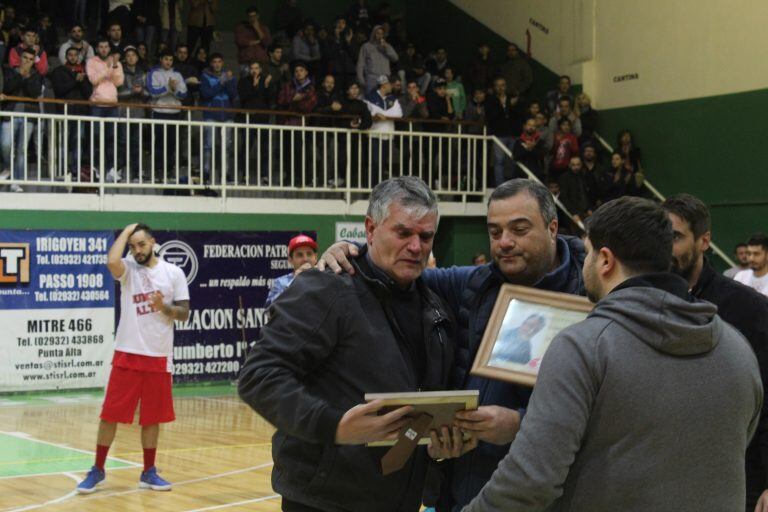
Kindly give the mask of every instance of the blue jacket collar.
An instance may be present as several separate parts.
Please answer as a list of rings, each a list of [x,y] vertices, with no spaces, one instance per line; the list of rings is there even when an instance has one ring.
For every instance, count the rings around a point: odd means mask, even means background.
[[[557,247],[557,253],[560,263],[557,267],[545,275],[537,282],[532,286],[538,289],[571,293],[576,293],[570,289],[571,283],[573,260],[570,249],[566,241],[562,237],[558,236],[556,241]],[[495,262],[489,264],[494,275],[503,282],[508,281],[502,273]]]

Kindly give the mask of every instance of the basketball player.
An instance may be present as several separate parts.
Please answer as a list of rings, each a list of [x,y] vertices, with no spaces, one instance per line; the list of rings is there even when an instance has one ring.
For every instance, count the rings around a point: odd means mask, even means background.
[[[137,405],[141,402],[139,422],[142,427],[141,438],[144,455],[144,467],[138,487],[161,491],[171,490],[171,484],[159,476],[155,467],[155,457],[159,434],[159,424],[175,420],[171,390],[172,378],[173,320],[187,320],[189,313],[189,294],[185,275],[181,269],[157,257],[153,249],[155,242],[150,228],[143,224],[131,224],[124,229],[109,250],[107,265],[113,277],[119,281],[121,290],[121,313],[116,335],[112,369],[103,405],[98,433],[95,464],[77,488],[78,493],[91,493],[105,478],[105,463],[108,451],[116,433],[118,423],[132,423]],[[131,256],[122,258],[127,243]]]

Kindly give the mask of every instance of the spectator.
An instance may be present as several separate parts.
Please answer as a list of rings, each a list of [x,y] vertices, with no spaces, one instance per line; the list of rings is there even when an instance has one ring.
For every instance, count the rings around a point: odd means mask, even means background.
[[[425,119],[429,117],[429,112],[427,107],[426,98],[420,94],[420,90],[417,83],[413,81],[407,82],[406,92],[402,94],[397,98],[403,113],[403,117],[408,118],[420,118]]]
[[[473,256],[472,263],[473,266],[479,266],[484,265],[488,262],[486,254],[481,252],[482,253],[477,253]]]
[[[507,57],[500,67],[500,76],[506,80],[508,94],[515,90],[521,97],[526,95],[533,81],[533,76],[530,64],[521,52],[516,44],[509,44],[507,47]]]
[[[297,61],[294,65],[293,79],[283,84],[278,97],[277,103],[279,107],[292,113],[303,114],[311,113],[317,101],[316,91],[310,78],[306,64]],[[283,151],[285,159],[290,154],[289,168],[293,170],[293,186],[303,187],[307,176],[306,169],[302,163],[311,160],[303,158],[306,145],[305,140],[306,136],[304,132],[300,132],[296,137],[285,137]],[[287,125],[298,126],[302,124],[300,116],[286,116],[283,123]]]
[[[234,117],[232,113],[214,109],[231,109],[237,97],[237,83],[231,70],[225,70],[223,56],[218,53],[212,53],[210,59],[210,66],[201,74],[200,95],[200,105],[212,109],[203,111],[203,120],[211,122],[231,122]],[[214,183],[216,177],[211,175],[212,152],[214,145],[220,146],[221,138],[216,127],[206,126],[204,130],[204,162],[203,171],[206,178],[210,176]],[[226,151],[227,157],[231,163],[231,153],[229,149],[233,146],[234,134],[232,128],[225,128],[225,140],[229,142],[227,147],[219,147],[218,153]],[[230,178],[234,175],[231,164],[227,166],[228,174]]]
[[[558,180],[560,191],[560,201],[572,215],[573,221],[577,223],[581,222],[592,214],[592,207],[589,202],[581,158],[577,155],[570,158],[567,172],[563,173]]]
[[[174,64],[174,69],[180,73],[186,84],[188,93],[182,100],[182,105],[187,106],[191,106],[195,104],[195,97],[199,93],[200,75],[195,65],[190,62],[190,48],[187,44],[181,43],[176,48]]]
[[[515,143],[513,153],[515,162],[526,167],[531,172],[543,183],[547,183],[547,173],[544,165],[545,145],[540,133],[537,128],[535,119],[529,118],[525,123],[521,134]]]
[[[136,45],[137,54],[139,59],[138,66],[147,71],[151,68],[153,63],[149,56],[147,45],[143,41],[139,41]],[[164,46],[161,42],[159,46]]]
[[[134,0],[133,7],[133,12],[135,16],[135,36],[137,42],[144,42],[148,48],[152,48],[156,36],[160,30],[161,25],[160,12],[160,0]]]
[[[4,117],[1,125],[0,145],[5,164],[11,166],[11,175],[13,180],[19,180],[28,178],[24,174],[28,143],[36,125],[34,118],[15,117],[15,118]],[[18,66],[3,68],[3,95],[36,99],[42,94],[42,76],[37,72],[36,59],[38,55],[32,47],[25,47],[20,52]],[[8,112],[26,112],[30,113],[39,112],[38,104],[34,102],[4,101],[1,110]],[[10,187],[11,192],[23,192],[22,186],[13,183]],[[13,162],[11,158],[12,147],[14,152]]]
[[[84,34],[82,25],[76,24],[70,28],[69,35],[69,39],[61,45],[58,54],[59,61],[63,63],[68,62],[67,54],[68,48],[74,48],[78,50],[78,55],[79,63],[83,63],[95,55],[92,47],[88,42],[84,40]]]
[[[19,66],[21,62],[21,54],[26,49],[31,49],[35,55],[34,63],[37,74],[42,77],[46,75],[48,71],[48,64],[47,53],[37,43],[37,39],[38,35],[36,29],[30,27],[23,30],[22,35],[22,42],[18,45],[10,49],[8,57],[8,63],[11,68],[15,68]]]
[[[314,24],[310,22],[306,22],[301,30],[294,35],[292,42],[292,55],[293,59],[303,61],[308,67],[311,76],[320,76],[320,67],[319,65],[321,57],[320,46],[316,37]]]
[[[419,85],[420,93],[425,96],[429,90],[432,83],[432,75],[426,71],[426,67],[423,60],[418,55],[412,64],[412,74],[406,74],[407,79],[415,81]]]
[[[354,2],[347,11],[346,16],[354,28],[359,28],[366,30],[371,26],[371,14],[365,4],[365,0],[354,0]]]
[[[437,79],[427,97],[427,106],[429,114],[429,118],[436,120],[449,121],[454,118],[455,114],[453,108],[453,104],[452,100],[448,94],[446,81],[442,79]],[[431,124],[428,131],[443,132],[449,131],[449,125],[441,124]]]
[[[122,103],[146,104],[151,99],[146,87],[147,73],[139,64],[138,52],[134,46],[126,46],[124,55],[125,65],[123,66],[124,82],[118,89],[118,100]],[[138,177],[140,166],[139,140],[142,126],[136,123],[128,123],[128,137],[124,136],[126,126],[120,126],[121,140],[126,140],[131,164],[126,166],[131,176]],[[146,117],[144,108],[130,108],[129,117],[133,119]],[[147,147],[147,143],[143,142],[143,147]],[[126,110],[123,106],[122,111]]]
[[[370,111],[365,101],[361,100],[361,90],[359,85],[355,81],[348,86],[346,98],[342,105],[343,107],[341,113],[346,116],[356,116],[349,120],[346,127],[358,130],[366,130],[370,129],[372,122]]]
[[[327,116],[337,115],[341,111],[342,107],[340,95],[337,93],[335,79],[333,75],[326,75],[323,80],[317,95],[317,101],[313,112]],[[323,126],[329,127],[334,126],[333,120],[327,117],[316,118],[314,125]]]
[[[576,106],[574,110],[575,116],[579,119],[581,126],[580,142],[583,143],[589,142],[596,143],[595,133],[598,127],[598,112],[591,107],[591,98],[585,93],[581,93],[576,98]]]
[[[272,39],[269,29],[260,19],[260,14],[258,9],[254,5],[246,10],[247,20],[238,23],[235,29],[235,41],[238,48],[238,61],[241,66],[248,66],[250,62],[255,61],[265,64],[269,61],[267,50],[272,43]]]
[[[506,82],[503,78],[496,78],[494,82],[494,93],[486,102],[486,117],[489,134],[495,136],[511,153],[517,136],[522,130],[522,106],[516,93],[509,94]],[[514,160],[505,153],[498,145],[494,143],[494,171],[495,183],[497,187],[506,181],[505,169],[507,165],[514,170]]]
[[[320,50],[320,60],[318,66],[318,73],[314,76],[323,76],[331,72],[330,69],[330,37],[327,28],[323,26],[318,26],[316,31],[317,35],[316,37]]]
[[[249,73],[241,76],[237,84],[237,89],[240,105],[243,109],[254,110],[267,110],[271,108],[271,90],[270,85],[272,77],[264,72],[261,65],[258,61],[253,61],[249,68]],[[259,166],[255,172],[251,171],[246,174],[246,183],[269,185],[269,134],[263,130],[245,129],[241,139],[240,152],[240,168],[244,170],[249,169],[254,169],[253,165],[246,166],[246,162],[250,159],[250,154],[257,152],[260,157]],[[244,114],[239,114],[239,122],[250,124],[267,124],[269,120],[269,114],[249,113],[247,118]],[[257,178],[251,181],[252,176]]]
[[[2,31],[6,40],[6,47],[10,49],[15,47],[22,42],[21,39],[22,37],[20,24],[16,18],[15,11],[15,7],[11,5],[7,5],[3,11],[3,16]]]
[[[573,105],[574,97],[570,91],[571,87],[571,78],[567,75],[560,75],[558,82],[558,88],[554,90],[549,91],[546,96],[547,104],[550,113],[554,116],[558,109],[562,98],[567,98],[570,100],[570,104]]]
[[[109,20],[110,26],[116,24],[120,25],[124,29],[126,33],[132,33],[132,24],[134,19],[134,15],[132,11],[134,0],[109,0],[108,15],[107,19]],[[121,54],[123,48],[121,48]]]
[[[86,73],[90,82],[94,86],[90,101],[95,104],[91,106],[91,115],[100,118],[119,118],[119,109],[112,104],[117,103],[117,88],[124,83],[124,75],[119,53],[113,51],[109,39],[100,39],[97,43],[95,56],[86,61]],[[121,179],[118,171],[116,157],[112,144],[106,143],[105,148],[105,153],[100,156],[105,165],[111,167],[106,176],[107,181],[117,182]],[[103,135],[105,141],[112,141],[115,134],[113,122],[105,122],[105,131]],[[99,144],[98,139],[94,143]],[[95,129],[98,131],[98,124]]]
[[[554,141],[554,133],[549,128],[547,116],[542,112],[538,112],[534,117],[537,129],[541,137],[545,153],[544,158],[545,169],[549,169],[549,163],[551,159],[552,148]]]
[[[734,279],[768,297],[768,236],[761,234],[753,235],[747,242],[748,252],[749,269],[740,271],[735,275]]]
[[[447,51],[444,47],[438,47],[431,58],[426,61],[426,70],[433,78],[433,80],[439,77],[444,77],[444,69],[449,66]]]
[[[598,160],[597,148],[591,141],[580,145],[582,152],[582,171],[584,175],[586,191],[588,199],[593,210],[602,204],[600,181],[603,177],[605,173],[603,167]]]
[[[541,104],[538,100],[534,100],[529,102],[528,107],[528,114],[529,118],[533,118],[535,119],[538,114],[542,113]]]
[[[496,74],[495,66],[491,60],[490,55],[490,47],[486,42],[482,42],[477,46],[478,54],[470,63],[469,76],[469,80],[471,85],[475,90],[479,88],[487,92],[492,91],[494,77]]]
[[[264,305],[264,309],[268,309],[271,305],[291,284],[298,275],[305,270],[313,269],[317,262],[317,243],[311,237],[302,234],[294,237],[289,241],[288,248],[288,259],[293,271],[274,280]]]
[[[617,145],[616,149],[621,155],[624,161],[624,164],[627,169],[632,172],[643,172],[641,161],[641,153],[640,148],[635,146],[632,133],[628,130],[624,129],[617,135]]]
[[[558,129],[554,136],[552,152],[553,158],[550,167],[550,172],[553,178],[559,181],[560,177],[567,169],[572,158],[579,155],[579,151],[578,140],[571,130],[571,121],[566,117],[562,117],[558,124]]]
[[[297,0],[283,0],[278,8],[276,9],[274,26],[277,33],[281,39],[290,39],[301,27],[304,17],[302,11],[297,6]],[[265,47],[269,47],[268,43]]]
[[[550,123],[549,127],[552,132],[556,132],[559,125],[559,121],[564,118],[569,120],[570,122],[572,132],[577,138],[581,136],[582,130],[581,122],[579,118],[572,108],[572,100],[564,97],[559,100],[559,106],[556,114],[553,114],[549,121]]]
[[[182,16],[181,11],[183,0],[160,0],[161,41],[165,43],[170,50],[176,47],[178,35],[182,32]]]
[[[121,23],[114,21],[108,26],[107,35],[111,50],[116,51],[121,55],[123,54],[125,46],[129,44],[123,37],[123,31]]]
[[[638,190],[635,183],[633,173],[627,169],[624,163],[622,155],[618,152],[614,152],[611,157],[611,163],[610,167],[603,176],[603,178],[600,183],[600,187],[603,203],[613,200],[625,195],[637,195]]]
[[[71,47],[67,50],[64,65],[55,68],[50,75],[55,97],[62,100],[70,100],[87,101],[92,94],[93,86],[89,81],[85,71],[85,65],[80,61],[81,51],[75,47]],[[80,123],[71,119],[67,124],[69,171],[75,172],[83,165],[81,153],[85,150],[84,144],[89,138],[85,136],[88,123]],[[67,114],[75,116],[88,115],[89,110],[85,105],[67,105]],[[80,152],[78,152],[78,140],[80,140],[79,148]],[[64,110],[62,105],[59,112]]]
[[[379,77],[384,76],[388,77],[391,73],[389,64],[397,62],[398,56],[394,49],[386,42],[383,28],[377,25],[372,29],[370,38],[368,42],[362,45],[358,58],[356,71],[357,73],[358,82],[365,85],[366,94],[375,92],[377,87]]]
[[[58,46],[58,38],[55,27],[52,25],[51,16],[47,14],[43,14],[40,19],[37,31],[39,38],[39,44],[45,51],[47,55],[56,55],[56,49]]]
[[[196,68],[198,72],[198,78],[202,73],[208,66],[208,53],[206,49],[202,47],[198,47],[195,53],[195,57],[192,63]]]
[[[282,47],[273,44],[269,49],[269,61],[266,67],[266,73],[271,77],[270,86],[272,98],[276,98],[283,85],[291,79],[289,65],[283,61],[283,51]],[[270,108],[274,107],[274,101]]]
[[[475,87],[473,94],[472,100],[469,102],[464,114],[464,119],[467,121],[479,123],[477,126],[471,126],[467,127],[467,133],[474,135],[479,135],[483,133],[483,125],[485,125],[486,119],[485,109],[486,97],[486,90],[482,87]]]
[[[446,88],[448,97],[451,99],[453,110],[457,119],[462,119],[467,102],[464,87],[461,82],[457,80],[455,69],[449,65],[443,68],[443,76],[446,82]]]
[[[416,52],[415,44],[409,42],[404,49],[406,50],[399,55],[398,64],[398,74],[403,82],[407,83],[408,80],[412,79],[413,75],[413,64],[417,58],[420,59]]]
[[[210,51],[210,45],[214,34],[216,12],[219,7],[219,0],[191,0],[189,12],[187,20],[187,44],[189,45],[190,53],[194,51],[199,40],[201,46],[208,52]]]
[[[333,35],[330,39],[329,44],[329,54],[331,71],[342,90],[346,91],[349,84],[355,80],[355,56],[352,52],[353,31],[347,25],[347,20],[343,17],[337,17],[335,21]]]
[[[737,272],[749,269],[749,253],[747,244],[742,242],[736,245],[734,249],[734,255],[737,265],[724,271],[724,276],[733,280]]]
[[[152,104],[154,105],[152,117],[155,119],[173,121],[180,119],[181,113],[179,107],[188,93],[186,83],[182,75],[173,68],[174,56],[169,50],[164,50],[159,56],[159,64],[151,69],[147,76],[147,89],[152,98]],[[167,172],[171,176],[178,176],[175,171],[176,163],[176,134],[172,124],[168,125],[159,123],[154,125],[154,172]]]
[[[391,83],[386,75],[382,75],[378,80],[378,88],[365,97],[374,122],[370,130],[375,133],[370,136],[371,154],[369,181],[368,186],[372,187],[387,176],[392,161],[390,155],[392,148],[391,141],[395,128],[392,118],[401,118],[403,114],[399,101],[391,94],[392,88]]]

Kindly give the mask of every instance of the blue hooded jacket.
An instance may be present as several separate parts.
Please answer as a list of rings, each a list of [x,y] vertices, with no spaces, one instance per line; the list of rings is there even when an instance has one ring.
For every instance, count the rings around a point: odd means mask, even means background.
[[[426,269],[423,275],[425,283],[446,301],[458,320],[457,345],[453,385],[457,389],[480,390],[479,405],[496,405],[520,411],[523,416],[532,392],[532,388],[468,375],[493,309],[500,287],[507,281],[496,264],[493,262],[479,267],[453,267],[445,269]],[[498,445],[480,442],[476,449],[445,464],[445,477],[437,510],[458,511],[469,503],[489,480],[501,459],[509,452],[510,444]],[[586,294],[581,270],[585,256],[584,243],[576,237],[557,236],[557,252],[561,263],[558,267],[540,279],[533,287],[540,289],[582,295]]]
[[[222,84],[221,77],[224,72],[217,76],[210,68],[206,68],[201,75],[199,93],[200,94],[201,106],[217,108],[232,108],[237,96],[237,80],[233,77]],[[229,112],[215,111],[204,111],[203,118],[206,121],[214,121],[223,122],[230,121],[234,118],[234,114]]]

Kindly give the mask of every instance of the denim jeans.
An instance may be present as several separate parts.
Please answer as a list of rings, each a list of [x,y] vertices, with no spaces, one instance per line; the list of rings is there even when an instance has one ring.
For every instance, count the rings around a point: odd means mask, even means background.
[[[510,168],[514,168],[514,160],[505,153],[498,145],[494,144],[493,148],[494,156],[494,170],[495,186],[497,187],[506,181],[504,171],[506,165],[510,165]],[[516,138],[511,136],[505,137],[497,137],[502,144],[509,149],[510,153],[512,151],[516,140]]]
[[[23,179],[24,169],[27,153],[27,148],[32,134],[36,127],[36,123],[24,118],[16,118],[2,122],[0,140],[0,147],[5,165],[11,166],[11,157],[12,145],[14,149],[13,164],[11,171],[13,179]]]
[[[234,128],[224,128],[226,141],[226,145],[223,149],[221,144],[222,128],[207,126],[203,128],[203,157],[204,157],[203,170],[204,178],[207,182],[210,178],[214,183],[220,183],[222,168],[222,151],[226,151],[226,160],[227,180],[232,180],[235,174],[233,153],[234,143]],[[212,155],[215,146],[216,150],[215,161],[214,163]],[[212,166],[215,172],[212,178],[211,173]]]

